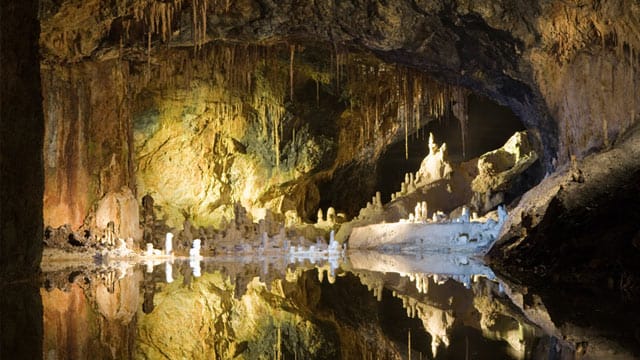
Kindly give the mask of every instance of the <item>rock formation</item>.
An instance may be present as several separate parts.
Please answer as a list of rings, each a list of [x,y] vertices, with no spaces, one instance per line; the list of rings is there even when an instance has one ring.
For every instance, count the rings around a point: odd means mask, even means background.
[[[341,225],[337,238],[340,242],[346,241],[354,227],[362,226],[384,222],[398,222],[402,220],[412,222],[436,221],[447,213],[451,213],[450,219],[458,218],[466,213],[466,219],[470,219],[469,205],[473,207],[474,212],[484,215],[501,204],[507,203],[526,192],[534,183],[537,178],[536,171],[541,168],[535,166],[538,156],[531,143],[526,132],[517,132],[500,148],[489,152],[479,157],[460,164],[451,164],[446,152],[446,144],[438,146],[431,134],[428,141],[429,153],[423,160],[416,174],[406,174],[399,191],[392,196],[392,201],[384,205],[375,201],[361,210],[359,216],[348,223]],[[365,231],[359,234],[375,243],[375,237]],[[385,224],[378,227],[382,233],[388,232]],[[414,237],[406,235],[407,240]],[[416,232],[417,226],[411,232]]]

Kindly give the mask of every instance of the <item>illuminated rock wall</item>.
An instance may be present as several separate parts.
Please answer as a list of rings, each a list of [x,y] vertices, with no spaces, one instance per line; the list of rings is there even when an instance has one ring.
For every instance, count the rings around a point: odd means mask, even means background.
[[[45,115],[45,142],[43,151],[45,174],[44,217],[45,224],[56,227],[69,223],[76,230],[86,221],[92,225],[87,217],[96,203],[108,193],[120,191],[123,186],[135,191],[131,145],[130,104],[128,84],[129,76],[128,62],[107,61],[95,63],[82,63],[69,66],[43,65],[43,104]],[[123,233],[124,237],[131,236]]]
[[[326,181],[340,182],[343,189],[360,189],[346,202],[337,205],[358,207],[374,190],[374,177],[369,176],[384,148],[391,143],[405,140],[429,121],[445,117],[450,108],[449,97],[455,89],[439,83],[420,73],[388,65],[364,53],[334,52],[322,44],[298,49],[281,44],[262,46],[226,44],[209,44],[202,47],[195,59],[191,50],[160,50],[152,65],[113,60],[81,63],[73,66],[44,65],[46,122],[45,157],[46,162],[45,223],[53,227],[70,224],[73,229],[97,227],[102,230],[109,221],[114,221],[118,236],[140,238],[134,224],[137,220],[135,208],[112,200],[130,193],[138,200],[147,193],[154,198],[158,217],[172,227],[180,227],[186,218],[195,226],[219,226],[233,217],[233,204],[239,202],[258,218],[267,208],[280,215],[292,209],[305,218],[316,211],[319,200],[318,184]],[[341,62],[339,72],[333,68],[332,60]]]
[[[375,171],[375,160],[386,146],[409,136],[429,118],[452,114],[460,124],[463,140],[474,135],[467,132],[466,95],[472,91],[510,108],[542,144],[541,160],[549,172],[575,155],[579,157],[612,146],[637,120],[639,26],[640,8],[633,0],[577,4],[546,1],[486,2],[369,2],[353,1],[312,3],[287,1],[267,5],[252,0],[194,1],[117,1],[108,7],[97,1],[75,3],[44,1],[41,8],[43,62],[72,74],[77,67],[94,80],[76,78],[69,91],[45,84],[45,104],[50,129],[44,155],[54,157],[47,147],[56,144],[57,170],[47,171],[46,219],[55,226],[65,222],[78,226],[86,220],[94,203],[107,193],[127,185],[138,198],[147,192],[158,198],[161,215],[174,227],[188,217],[197,225],[218,225],[236,200],[255,212],[266,206],[280,212],[295,208],[304,218],[314,211],[319,199],[318,184],[335,182],[322,193],[344,194],[351,188],[352,214],[376,191],[366,175]],[[392,66],[380,66],[380,61],[349,54],[366,50]],[[91,149],[92,130],[96,139],[109,138]],[[423,72],[441,82],[423,81]],[[92,124],[73,123],[74,118],[85,118]],[[318,42],[322,51],[311,50]],[[230,46],[214,45],[223,40]]]

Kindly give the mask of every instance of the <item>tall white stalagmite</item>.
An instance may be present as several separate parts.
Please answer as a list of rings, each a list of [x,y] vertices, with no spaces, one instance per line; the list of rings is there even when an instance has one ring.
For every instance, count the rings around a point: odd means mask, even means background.
[[[165,242],[165,255],[172,255],[172,240],[174,235],[172,233],[168,232],[166,235]]]

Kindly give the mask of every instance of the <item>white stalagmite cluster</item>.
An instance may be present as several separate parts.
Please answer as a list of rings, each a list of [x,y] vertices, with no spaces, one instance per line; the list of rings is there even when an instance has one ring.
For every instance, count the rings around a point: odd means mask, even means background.
[[[359,214],[355,219],[366,219],[376,215],[382,213],[384,209],[381,199],[381,193],[378,191],[372,198],[371,202],[367,202],[366,206],[360,210]]]

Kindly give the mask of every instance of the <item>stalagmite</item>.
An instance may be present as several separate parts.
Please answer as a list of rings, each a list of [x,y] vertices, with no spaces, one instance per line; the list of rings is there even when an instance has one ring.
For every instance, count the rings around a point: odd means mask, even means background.
[[[192,248],[189,251],[189,256],[193,258],[199,258],[201,257],[200,253],[201,247],[201,240],[199,239],[194,239],[192,244]]]
[[[421,205],[422,220],[425,221],[428,219],[428,211],[427,202],[422,200]]]
[[[174,280],[172,274],[173,267],[170,261],[166,261],[165,264],[165,281],[168,283],[172,283]]]
[[[336,219],[336,212],[334,208],[333,207],[329,207],[327,210],[327,217],[326,221],[330,223],[335,223]]]
[[[146,243],[146,250],[144,254],[146,256],[152,256],[154,255],[154,251],[153,244],[151,243]]]
[[[169,231],[166,235],[165,242],[165,255],[172,255],[173,251],[172,250],[172,244],[173,236],[175,236],[171,233]]]

